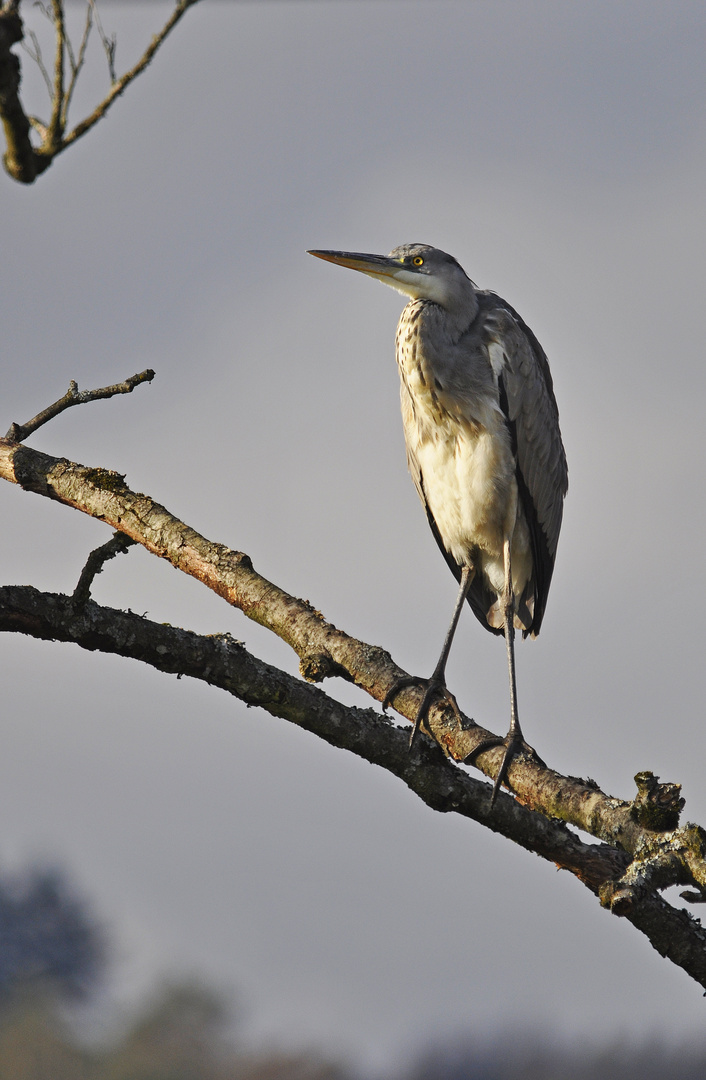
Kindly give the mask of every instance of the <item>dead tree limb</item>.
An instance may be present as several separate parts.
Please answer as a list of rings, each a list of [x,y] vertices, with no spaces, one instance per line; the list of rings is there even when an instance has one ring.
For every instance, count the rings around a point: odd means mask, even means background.
[[[115,532],[110,540],[90,553],[71,598],[71,603],[75,610],[84,607],[90,597],[91,586],[97,574],[101,573],[106,562],[120,554],[124,553],[137,542],[119,532]]]
[[[6,439],[19,443],[62,412],[73,406],[132,392],[137,385],[154,380],[155,372],[150,368],[142,372],[134,375],[120,383],[90,391],[80,391],[76,382],[72,380],[66,394],[24,424],[13,423],[6,435]]]

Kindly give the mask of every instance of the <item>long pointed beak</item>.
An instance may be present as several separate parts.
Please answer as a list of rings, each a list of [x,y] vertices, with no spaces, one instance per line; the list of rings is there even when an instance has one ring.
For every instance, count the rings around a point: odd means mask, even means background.
[[[323,260],[350,268],[377,278],[395,278],[403,268],[399,260],[377,255],[325,250],[311,250],[307,253]]]

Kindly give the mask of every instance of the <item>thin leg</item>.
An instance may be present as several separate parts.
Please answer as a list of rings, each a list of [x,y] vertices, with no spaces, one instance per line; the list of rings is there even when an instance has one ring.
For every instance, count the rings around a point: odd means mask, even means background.
[[[426,684],[425,692],[416,716],[413,730],[410,739],[410,749],[412,749],[423,721],[425,721],[432,703],[435,697],[447,697],[458,714],[458,707],[454,697],[447,689],[445,679],[445,669],[460,615],[474,576],[474,568],[465,565],[462,570],[460,587],[451,622],[447,631],[440,656],[434,671]],[[382,705],[385,710],[399,690],[406,686],[416,684],[422,680],[409,676],[396,681],[386,695]]]
[[[511,567],[511,539],[507,538],[504,544],[504,588],[503,597],[504,631],[507,653],[510,690],[511,712],[510,727],[506,740],[506,751],[500,768],[496,777],[491,798],[491,809],[494,804],[501,785],[505,778],[510,761],[519,748],[524,745],[523,737],[519,721],[517,702],[514,643],[515,632],[514,625],[514,597]]]
[[[503,602],[504,612],[504,632],[507,652],[511,706],[511,724],[509,734],[522,736],[518,716],[514,642],[515,637],[514,618],[514,592],[512,583],[511,562],[511,548],[510,541],[506,540],[504,546],[504,573],[505,577]]]

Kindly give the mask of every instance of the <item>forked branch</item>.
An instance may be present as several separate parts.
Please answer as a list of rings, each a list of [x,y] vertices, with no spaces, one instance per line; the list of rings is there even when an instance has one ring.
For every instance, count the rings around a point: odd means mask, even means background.
[[[145,382],[151,382],[156,374],[151,368],[134,375],[120,383],[90,391],[80,391],[76,382],[72,380],[66,394],[24,424],[13,423],[4,437],[10,441],[19,442],[27,438],[40,427],[70,407],[101,399],[109,398],[119,394],[131,393],[135,387]]]
[[[91,587],[96,576],[101,572],[106,562],[120,554],[126,553],[130,546],[135,545],[136,541],[119,532],[115,532],[110,540],[90,553],[84,566],[73,594],[70,599],[74,610],[82,609],[89,599]]]

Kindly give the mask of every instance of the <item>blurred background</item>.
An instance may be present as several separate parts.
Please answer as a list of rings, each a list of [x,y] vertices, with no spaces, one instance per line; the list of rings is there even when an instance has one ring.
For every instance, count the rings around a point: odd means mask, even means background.
[[[570,468],[570,492],[542,637],[518,648],[519,706],[528,738],[550,765],[629,800],[638,769],[684,784],[687,819],[706,822],[702,672],[704,403],[703,312],[706,171],[703,45],[706,9],[699,3],[403,0],[202,0],[183,20],[151,66],[101,123],[28,188],[2,177],[0,291],[3,319],[2,432],[64,394],[70,379],[93,389],[152,366],[158,377],[131,395],[68,411],[29,440],[38,450],[118,471],[207,537],[249,553],[257,569],[353,635],[386,647],[405,669],[425,675],[434,664],[456,591],[405,470],[393,335],[403,300],[389,289],[304,254],[309,246],[385,253],[401,242],[426,242],[452,252],[479,286],[499,291],[535,331],[550,358]],[[609,1056],[653,1063],[702,1037],[703,991],[566,875],[469,822],[431,813],[391,776],[216,691],[114,658],[7,635],[2,641],[1,866],[30,896],[33,876],[57,866],[101,928],[109,960],[82,1007],[81,1038],[130,1039],[130,1017],[151,1015],[169,993],[203,993],[249,1054],[311,1057],[369,1075],[463,1074],[470,1047],[488,1047],[496,1067],[512,1042],[569,1052],[600,1044]],[[139,549],[108,564],[94,587],[94,599],[205,633],[229,631],[258,655],[295,673],[298,661],[288,648],[198,585]],[[0,489],[2,582],[71,592],[89,551],[110,537],[102,524],[5,484]],[[505,649],[467,613],[450,656],[449,680],[463,710],[497,732],[507,727]],[[117,34],[117,72],[131,66],[171,11],[171,3],[120,1],[99,7],[106,34]],[[95,40],[72,113],[79,120],[109,88],[106,59]],[[25,108],[46,119],[46,90],[37,67],[21,52]],[[22,14],[52,56],[50,29],[38,6]],[[442,911],[454,917],[453,941],[441,939],[427,916]],[[368,705],[353,687],[330,682],[326,691]],[[68,4],[69,28],[80,38],[83,4]]]

